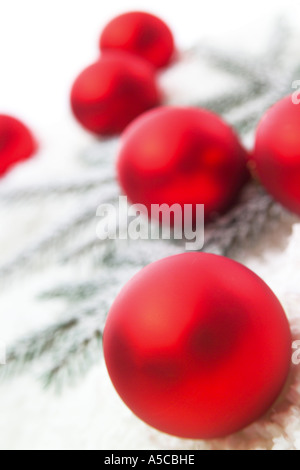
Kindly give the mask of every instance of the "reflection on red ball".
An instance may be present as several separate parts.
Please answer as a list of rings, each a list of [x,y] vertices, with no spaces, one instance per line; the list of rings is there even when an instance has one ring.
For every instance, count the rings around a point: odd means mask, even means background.
[[[174,41],[172,33],[167,25],[160,19],[150,14],[142,12],[131,12],[119,16],[114,19],[107,25],[102,34],[100,40],[100,47],[102,51],[115,50],[127,51],[143,58],[151,63],[154,67],[159,68],[168,65],[172,58],[174,53]]]
[[[149,215],[153,204],[186,205],[205,204],[206,220],[217,213],[224,212],[235,200],[248,175],[246,167],[246,153],[232,129],[217,116],[209,111],[190,108],[177,108],[165,107],[145,114],[133,122],[123,135],[121,148],[118,162],[118,173],[121,186],[132,203],[146,205]]]
[[[4,115],[0,115],[0,176],[4,175],[9,169],[19,162],[29,159],[36,151],[36,143],[29,129],[20,121],[10,116]]]
[[[74,114],[80,123],[88,130],[98,135],[111,135],[120,133],[131,121],[142,113],[156,106],[160,103],[161,96],[156,82],[153,68],[146,61],[125,53],[107,53],[97,62],[85,69],[76,80],[73,86],[71,94],[71,103]]]
[[[256,173],[264,186],[272,196],[288,209],[300,215],[300,105],[293,104],[291,95],[280,101],[268,111],[260,123],[257,132],[255,149],[252,157]]]
[[[183,438],[204,439],[222,437],[240,430],[259,418],[269,410],[283,389],[290,369],[291,353],[291,336],[288,321],[278,300],[264,282],[245,267],[231,260],[219,256],[196,253],[190,253],[164,259],[145,268],[128,283],[118,296],[109,313],[104,332],[104,351],[107,367],[112,381],[121,398],[136,415],[148,424],[163,432]]]

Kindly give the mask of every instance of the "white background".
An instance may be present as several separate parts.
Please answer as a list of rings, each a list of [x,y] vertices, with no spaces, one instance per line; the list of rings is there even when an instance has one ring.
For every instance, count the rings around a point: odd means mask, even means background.
[[[0,0],[0,112],[12,113],[23,118],[33,126],[45,145],[50,146],[54,127],[73,124],[69,111],[69,93],[72,82],[80,70],[98,57],[98,41],[101,29],[110,18],[120,12],[133,9],[147,10],[162,16],[170,25],[175,33],[179,47],[187,46],[199,40],[212,39],[221,44],[231,43],[236,45],[247,43],[258,46],[261,39],[269,30],[270,21],[283,13],[298,22],[300,15],[300,6],[298,0],[252,0],[247,2],[238,0],[141,0],[137,1],[123,0]]]

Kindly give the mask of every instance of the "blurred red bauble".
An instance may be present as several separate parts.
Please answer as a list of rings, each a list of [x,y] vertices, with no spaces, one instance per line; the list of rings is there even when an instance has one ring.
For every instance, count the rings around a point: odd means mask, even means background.
[[[142,113],[160,104],[161,96],[156,81],[153,68],[143,60],[126,53],[107,53],[97,62],[85,69],[76,80],[73,86],[71,94],[71,104],[75,116],[86,129],[98,135],[112,135],[120,133],[131,121]]]
[[[252,156],[254,170],[261,182],[272,196],[284,206],[291,211],[300,215],[300,105],[294,104],[291,96],[285,98],[273,106],[266,114],[260,123],[257,130],[255,150]]]
[[[102,34],[100,40],[100,47],[102,51],[115,50],[126,51],[141,57],[151,63],[154,67],[158,68],[163,67],[169,64],[174,54],[174,41],[172,33],[167,25],[160,19],[150,14],[142,12],[131,12],[119,16],[114,19],[107,25]]]
[[[164,107],[145,114],[133,122],[123,135],[121,148],[118,161],[118,174],[120,183],[125,193],[133,204],[143,204],[150,214],[152,204],[166,204],[170,206],[178,203],[182,208],[186,203],[194,206],[204,203],[206,220],[217,213],[224,212],[234,202],[248,175],[246,167],[246,152],[242,147],[232,129],[216,115],[208,111],[190,108],[178,108]]]
[[[147,267],[132,279],[118,296],[109,313],[104,332],[104,353],[109,374],[117,392],[130,409],[146,423],[163,432],[183,438],[202,439],[222,437],[238,431],[258,419],[269,410],[283,389],[289,373],[291,357],[291,334],[286,316],[277,298],[262,280],[245,267],[229,259],[209,254],[191,253],[164,259]]]
[[[20,121],[10,116],[4,115],[0,115],[0,176],[4,175],[9,169],[18,163],[28,159],[35,153],[37,145],[29,129]]]

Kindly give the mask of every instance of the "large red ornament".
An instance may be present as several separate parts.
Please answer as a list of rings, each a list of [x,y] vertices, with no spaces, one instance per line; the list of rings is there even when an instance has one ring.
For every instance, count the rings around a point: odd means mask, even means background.
[[[113,50],[127,51],[141,57],[149,62],[154,66],[158,68],[168,65],[174,54],[174,41],[172,33],[167,25],[160,19],[150,14],[142,12],[131,12],[119,16],[114,19],[107,25],[102,34],[100,40],[100,47],[102,51]]]
[[[71,94],[71,101],[73,112],[80,123],[88,130],[98,135],[111,135],[120,133],[131,121],[142,113],[156,106],[160,103],[161,96],[155,78],[154,70],[146,61],[125,53],[107,53],[100,60],[83,71],[76,80],[73,86]]]
[[[118,174],[120,183],[125,193],[132,203],[137,203],[146,205],[149,215],[153,204],[185,205],[205,204],[206,220],[217,213],[224,212],[234,202],[248,175],[246,167],[246,152],[242,147],[232,129],[216,115],[208,111],[190,108],[177,108],[165,107],[145,114],[135,121],[124,133],[118,163]]]
[[[107,367],[112,381],[119,395],[133,412],[148,424],[166,433],[185,438],[202,439],[222,437],[240,430],[256,420],[269,410],[283,389],[289,373],[291,357],[291,333],[285,313],[276,297],[263,281],[245,267],[233,261],[219,256],[196,253],[189,253],[161,260],[147,267],[132,279],[122,291],[111,308],[104,331],[104,350]]]
[[[273,106],[266,114],[259,125],[257,132],[255,149],[252,157],[254,165],[254,170],[264,186],[272,196],[288,209],[300,215],[300,105],[294,104],[291,96],[285,98]]]
[[[8,170],[19,162],[29,159],[33,155],[36,150],[37,145],[29,129],[20,121],[10,116],[4,115],[0,115],[0,176],[4,175]]]

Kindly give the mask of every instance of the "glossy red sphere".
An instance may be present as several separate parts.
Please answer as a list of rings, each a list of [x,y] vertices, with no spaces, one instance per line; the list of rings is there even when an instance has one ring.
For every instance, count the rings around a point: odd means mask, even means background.
[[[262,183],[271,195],[284,206],[291,211],[300,215],[300,105],[293,104],[291,96],[285,98],[273,106],[265,115],[259,125],[257,131],[255,148],[252,158],[254,165],[254,170]]]
[[[86,129],[98,135],[111,135],[120,133],[134,119],[142,113],[160,104],[161,96],[156,81],[153,68],[143,60],[126,53],[107,53],[99,61],[90,66],[81,73],[74,83],[71,94],[71,104],[75,116]]]
[[[126,51],[141,57],[151,63],[154,67],[158,68],[163,67],[169,64],[174,54],[174,41],[172,33],[167,25],[160,19],[150,14],[142,12],[130,12],[119,16],[115,18],[107,25],[102,34],[100,40],[100,47],[102,51],[115,50]]]
[[[205,204],[206,220],[217,213],[222,213],[230,207],[247,179],[246,158],[246,153],[232,129],[216,115],[203,109],[163,107],[143,115],[132,123],[123,135],[118,161],[118,176],[121,187],[132,203],[146,205],[149,215],[153,204],[183,205]]]
[[[229,259],[209,254],[190,253],[164,259],[145,268],[128,283],[118,296],[109,313],[104,332],[104,353],[109,374],[117,392],[130,409],[142,420],[160,431],[183,438],[204,439],[222,437],[240,430],[259,418],[268,411],[283,389],[289,373],[291,357],[291,335],[288,321],[278,300],[265,283],[247,268]]]
[[[10,116],[4,115],[0,115],[0,176],[4,175],[9,169],[18,163],[28,159],[35,153],[37,145],[29,129],[20,121]]]

